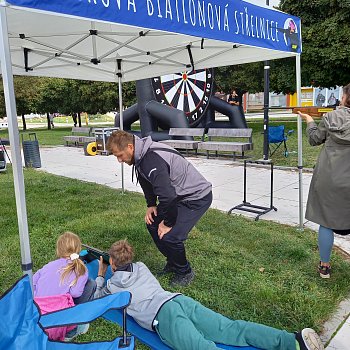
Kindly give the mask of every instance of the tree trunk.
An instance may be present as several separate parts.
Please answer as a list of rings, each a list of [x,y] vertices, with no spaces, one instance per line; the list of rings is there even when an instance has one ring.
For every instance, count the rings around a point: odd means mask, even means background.
[[[47,113],[47,124],[48,130],[51,130],[51,125],[49,113]]]
[[[23,131],[26,131],[27,129],[25,118],[25,116],[26,115],[22,114],[22,119],[23,127]]]
[[[79,111],[78,116],[78,124],[80,128],[82,126],[81,121],[81,114]]]

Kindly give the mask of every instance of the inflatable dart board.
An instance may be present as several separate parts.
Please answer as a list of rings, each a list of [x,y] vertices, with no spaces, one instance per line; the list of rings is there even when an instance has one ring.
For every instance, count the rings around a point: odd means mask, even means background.
[[[171,74],[158,77],[152,78],[152,84],[156,100],[161,103],[178,109],[184,111],[189,123],[190,128],[198,125],[208,106],[210,98],[212,94],[213,86],[213,69],[209,69],[202,69]]]

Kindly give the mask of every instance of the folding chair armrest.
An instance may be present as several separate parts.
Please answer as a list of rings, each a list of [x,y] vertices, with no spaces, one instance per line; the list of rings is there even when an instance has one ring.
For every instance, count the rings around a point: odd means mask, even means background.
[[[39,321],[44,328],[51,328],[57,326],[70,325],[88,323],[96,319],[101,316],[109,310],[126,308],[130,304],[131,298],[131,294],[128,292],[122,292],[110,295],[88,302],[77,305],[73,307],[42,315]]]

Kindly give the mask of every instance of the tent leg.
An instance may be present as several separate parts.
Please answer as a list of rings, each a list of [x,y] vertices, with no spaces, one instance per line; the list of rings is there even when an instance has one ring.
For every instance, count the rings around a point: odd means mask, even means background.
[[[268,160],[269,158],[269,142],[268,138],[269,132],[269,97],[270,75],[270,70],[269,61],[265,61],[264,64],[264,124],[263,129],[264,127],[263,133],[264,131],[263,150],[263,160]]]
[[[8,119],[8,129],[11,148],[12,163],[13,171],[15,194],[17,213],[18,224],[20,240],[22,269],[23,274],[28,274],[32,285],[32,264],[30,248],[25,194],[24,179],[22,164],[17,116],[14,88],[13,80],[12,65],[10,53],[6,9],[4,6],[0,6],[0,58],[6,108],[6,112]]]
[[[118,70],[118,87],[119,107],[120,125],[120,129],[123,130],[123,111],[122,106],[123,108],[122,93],[122,80],[121,63],[121,59],[119,59],[117,60]],[[122,187],[122,193],[123,195],[125,191],[124,184],[124,163],[121,163],[121,167]]]
[[[303,209],[303,168],[302,145],[302,118],[298,115],[297,119],[298,153],[298,160],[299,182],[299,230],[303,230],[303,220],[304,216]],[[296,57],[296,72],[297,94],[297,105],[301,107],[301,64],[300,53]]]

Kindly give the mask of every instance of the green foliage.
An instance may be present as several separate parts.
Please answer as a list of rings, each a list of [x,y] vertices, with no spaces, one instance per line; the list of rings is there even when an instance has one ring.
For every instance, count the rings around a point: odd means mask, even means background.
[[[280,7],[283,11],[302,17],[302,29],[303,53],[301,57],[302,71],[302,85],[309,85],[313,83],[315,86],[330,87],[337,85],[347,85],[350,81],[350,38],[349,33],[350,11],[350,2],[339,0],[322,0],[304,1],[282,0]]]
[[[17,114],[20,115],[24,114],[28,114],[35,111],[35,105],[37,100],[39,96],[40,90],[41,80],[35,77],[14,76],[14,86],[15,90],[16,102]]]
[[[36,111],[43,114],[48,113],[54,113],[59,111],[62,106],[66,103],[69,96],[69,92],[65,83],[65,80],[57,78],[40,78],[41,86],[39,96],[36,102]]]
[[[300,17],[302,21],[302,41],[303,51],[301,57],[301,70],[302,86],[320,86],[329,88],[338,85],[347,85],[350,81],[350,37],[349,33],[350,13],[350,2],[339,0],[313,0],[307,1],[281,0],[280,9],[287,13]],[[256,92],[263,91],[263,63],[252,63],[250,64],[219,68],[216,71],[216,80],[219,87],[227,92],[234,87],[239,87],[250,92]],[[275,92],[294,93],[296,88],[295,71],[295,58],[288,58],[279,60],[269,61],[270,67],[270,90]]]
[[[264,73],[263,66],[263,62],[240,65],[221,67],[216,68],[215,73],[215,81],[217,86],[217,90],[223,90],[227,94],[231,93],[233,88],[244,90],[244,91],[255,92],[263,91]]]
[[[73,113],[84,112],[91,114],[104,113],[115,110],[119,110],[118,91],[118,87],[117,83],[84,81],[67,79],[34,77],[24,76],[15,76],[14,81],[17,111],[18,115],[34,113],[54,113],[58,112],[63,114],[70,115]],[[129,107],[136,102],[136,88],[134,82],[123,83],[123,105]],[[3,91],[3,86],[1,81],[0,90],[0,117],[5,116],[6,112]]]

